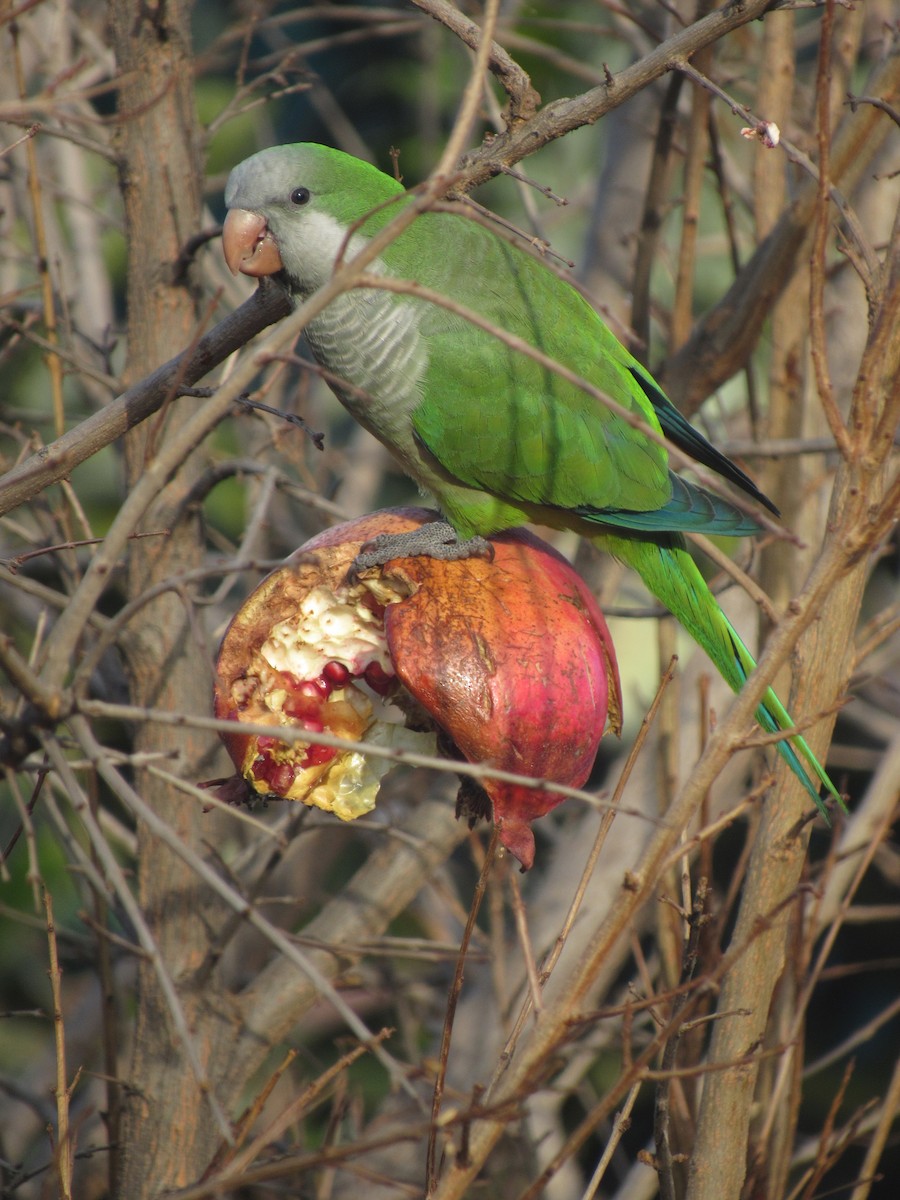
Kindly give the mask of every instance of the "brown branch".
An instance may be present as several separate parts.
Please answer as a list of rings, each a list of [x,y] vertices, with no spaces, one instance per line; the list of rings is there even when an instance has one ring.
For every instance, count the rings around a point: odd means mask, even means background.
[[[387,837],[367,855],[366,860],[339,895],[330,900],[302,930],[303,937],[312,941],[306,956],[329,979],[334,979],[356,955],[353,949],[385,930],[390,921],[408,905],[452,851],[468,835],[465,826],[455,820],[452,805],[443,800],[428,800],[414,809],[398,828],[399,838]],[[219,1061],[220,1083],[226,1089],[243,1087],[253,1071],[265,1060],[269,1046],[286,1037],[303,1014],[319,1001],[319,991],[311,979],[304,979],[289,960],[277,957],[253,977],[236,1001],[243,1018],[245,1034],[230,1056]],[[228,1026],[222,1021],[222,1033],[226,1035]]]
[[[654,1131],[661,1200],[672,1200],[684,1190],[679,1176],[679,1186],[676,1186],[676,1166],[680,1167],[672,1148],[669,1078],[676,1072],[676,1060],[682,1035],[688,1031],[688,1026],[680,1022],[692,994],[684,989],[677,997],[672,1007],[670,1022],[674,1027],[673,1035],[666,1040],[662,1058],[661,1076],[656,1092]],[[710,918],[705,912],[709,890],[707,879],[700,878],[691,912],[684,915],[689,932],[683,943],[681,985],[690,985],[693,980],[700,952],[700,934]]]
[[[437,1185],[437,1139],[455,1014],[462,986],[465,964],[476,921],[485,893],[489,877],[493,868],[499,843],[499,828],[494,825],[480,874],[473,895],[467,920],[460,943],[452,986],[448,996],[441,1038],[438,1066],[433,1092],[429,1133],[426,1156],[426,1196],[432,1196]]]
[[[57,1131],[55,1151],[56,1171],[60,1189],[60,1200],[71,1200],[74,1145],[69,1120],[71,1090],[67,1080],[64,1027],[61,986],[62,970],[59,963],[52,897],[47,888],[43,886],[42,893],[45,908],[49,953],[49,975],[51,987],[56,1057],[56,1085],[54,1089],[57,1113]]]
[[[356,1061],[371,1049],[370,1045],[360,1044],[347,1052],[309,1084],[291,1101],[243,1148],[231,1150],[224,1146],[222,1167],[203,1181],[213,1183],[224,1189],[229,1185],[240,1187],[243,1176],[267,1146],[274,1143],[316,1103],[328,1087]],[[374,1043],[379,1045],[393,1033],[394,1029],[384,1028],[375,1036]]]
[[[0,515],[31,499],[51,484],[65,478],[80,464],[159,410],[181,384],[192,385],[264,329],[289,314],[292,306],[288,297],[276,284],[259,288],[247,301],[200,339],[194,348],[183,352],[131,387],[108,405],[0,478]]]
[[[636,63],[611,77],[610,81],[573,98],[558,99],[544,106],[532,119],[510,128],[467,156],[462,163],[465,190],[475,187],[498,174],[503,166],[513,165],[548,143],[575,129],[594,123],[671,69],[671,62],[676,59],[688,59],[700,49],[713,43],[736,29],[762,17],[771,6],[771,0],[750,0],[746,3],[729,3],[669,38]]]
[[[643,719],[626,758],[610,800],[609,807],[602,817],[595,839],[561,926],[550,952],[541,966],[539,981],[542,987],[547,983],[558,963],[579,913],[592,875],[598,863],[616,814],[621,811],[620,802],[639,756],[643,751],[652,725],[658,713],[666,690],[674,679],[677,659],[672,659],[664,672],[653,700]],[[515,1050],[516,1044],[533,1005],[532,994],[528,994],[522,1004],[514,1026],[506,1040],[498,1061],[498,1065],[490,1085],[495,1086]]]
[[[678,118],[678,101],[684,80],[682,73],[674,72],[669,80],[659,116],[650,175],[645,192],[643,210],[638,234],[632,291],[632,326],[641,345],[636,355],[646,366],[648,359],[651,318],[651,277],[657,255],[668,191],[672,145]]]
[[[683,173],[682,222],[669,335],[669,352],[678,348],[688,339],[693,320],[694,280],[703,185],[709,148],[709,118],[711,110],[711,99],[707,90],[695,84],[692,93]],[[698,63],[706,73],[712,65],[713,47],[706,47],[696,55]],[[700,10],[706,12],[711,6],[704,0]]]
[[[850,1200],[866,1200],[870,1193],[871,1185],[876,1179],[875,1173],[900,1107],[900,1058],[898,1058],[879,1114],[875,1131],[869,1140],[859,1177],[859,1182],[850,1196]]]
[[[492,767],[489,763],[472,763],[462,760],[445,758],[363,742],[357,742],[328,733],[317,734],[317,742],[402,764],[480,779],[489,779],[512,783],[538,791],[550,790],[569,799],[577,800],[595,809],[604,811],[613,807],[613,800],[551,780],[522,775]],[[167,726],[225,733],[234,732],[232,720],[161,709],[79,698],[72,705],[73,709],[84,716],[99,719],[114,719]],[[241,724],[242,733],[277,736],[288,745],[309,736],[307,730],[246,721]],[[653,824],[664,823],[637,808],[617,805],[614,810],[618,816],[629,816]],[[167,589],[175,590],[175,584],[168,584]]]
[[[858,432],[853,458],[841,464],[833,496],[830,538],[805,590],[791,608],[794,615],[777,629],[761,662],[766,661],[809,598],[812,589],[820,591],[815,604],[816,625],[805,636],[802,648],[809,668],[797,677],[796,707],[801,710],[812,693],[821,702],[841,693],[852,660],[849,652],[867,575],[867,557],[882,538],[900,492],[900,480],[889,487],[884,472],[890,441],[878,438],[879,416],[897,408],[896,379],[900,366],[900,340],[896,336],[897,314],[900,310],[900,254],[896,259],[868,337],[852,399],[848,426]],[[723,1072],[711,1077],[704,1091],[691,1170],[690,1194],[693,1200],[728,1200],[739,1195],[743,1183],[752,1099],[756,1080],[756,1067],[743,1072]],[[807,835],[803,830],[805,800],[799,803],[796,787],[787,780],[764,806],[761,826],[754,848],[733,940],[744,941],[757,926],[759,912],[772,909],[778,898],[794,894],[804,867]],[[772,996],[787,953],[785,929],[775,924],[725,979],[720,1000],[721,1008],[735,1008],[754,996],[754,1010],[744,1019],[716,1024],[710,1050],[711,1063],[730,1061],[762,1037]],[[822,732],[814,729],[808,739],[815,752],[825,743]],[[822,590],[821,583],[827,575],[831,582]]]
[[[43,200],[34,138],[27,138],[25,144],[28,172],[28,184],[41,289],[43,313],[50,348],[46,357],[50,378],[56,433],[61,433],[64,427],[63,384],[62,365],[56,350],[58,339],[53,283],[50,273]],[[14,71],[19,98],[24,98],[26,91],[25,75],[20,52],[18,24],[12,22],[10,29],[12,36]]]
[[[831,132],[830,128],[829,95],[831,76],[831,41],[834,17],[834,1],[828,0],[820,29],[819,62],[816,92],[817,126],[816,132],[819,156],[817,197],[810,271],[810,349],[820,401],[837,446],[846,458],[850,452],[850,440],[838,408],[828,366],[824,301],[826,277],[826,244],[830,224],[829,185]]]
[[[491,40],[487,66],[500,82],[510,99],[509,114],[509,123],[511,127],[527,121],[534,116],[540,103],[540,96],[533,87],[527,74],[496,41]],[[473,50],[477,50],[481,39],[481,29],[447,0],[412,0],[413,4],[444,25]]]
[[[797,196],[735,279],[724,297],[697,323],[688,341],[666,364],[659,376],[669,395],[687,416],[695,412],[704,399],[741,369],[756,344],[774,303],[795,271],[797,261],[809,243],[819,188],[816,179],[805,179],[798,190]],[[830,182],[848,194],[864,174],[891,127],[877,107],[864,105],[841,123],[830,150]],[[900,51],[893,51],[875,71],[869,89],[892,97],[900,87]]]
[[[900,112],[881,98],[870,96],[857,96],[848,94],[846,103],[855,111],[857,105],[866,104],[871,104],[883,111],[900,127]]]
[[[212,1111],[220,1135],[227,1141],[231,1140],[230,1126],[222,1107],[211,1091],[206,1070],[198,1055],[195,1040],[189,1030],[182,1004],[144,913],[102,831],[88,799],[58,741],[49,737],[44,741],[48,759],[61,778],[74,812],[78,815],[103,871],[102,879],[115,891],[132,925],[136,936],[159,982],[176,1035],[185,1054],[190,1070]],[[88,747],[97,747],[89,731],[86,736]],[[104,766],[110,765],[103,757]]]

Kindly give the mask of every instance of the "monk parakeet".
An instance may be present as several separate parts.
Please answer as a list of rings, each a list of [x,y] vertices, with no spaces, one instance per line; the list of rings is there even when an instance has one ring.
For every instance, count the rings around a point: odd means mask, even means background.
[[[467,542],[525,522],[574,529],[636,570],[647,586],[705,650],[729,685],[738,692],[756,664],[715,600],[684,543],[683,531],[740,536],[758,532],[759,525],[736,506],[670,471],[667,450],[573,382],[447,307],[413,295],[366,287],[340,294],[305,330],[308,343],[343,405],[391,451],[407,474],[434,496],[449,524],[438,543],[417,541],[385,552],[384,558],[413,553],[453,556],[470,552]],[[693,429],[577,290],[526,250],[462,214],[442,211],[422,213],[367,270],[385,277],[413,282],[444,296],[558,362],[758,502],[776,511],[744,473]],[[328,280],[339,255],[346,261],[407,204],[401,184],[363,161],[319,144],[294,144],[267,149],[236,165],[227,182],[223,246],[229,268],[252,276],[277,275],[296,297],[305,299]],[[802,737],[777,744],[825,816],[820,785],[843,807],[842,798]],[[769,732],[792,728],[791,718],[770,688],[757,711],[758,722]]]

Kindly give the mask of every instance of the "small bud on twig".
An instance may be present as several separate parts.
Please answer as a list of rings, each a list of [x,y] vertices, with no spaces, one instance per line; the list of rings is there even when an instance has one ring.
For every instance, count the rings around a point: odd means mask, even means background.
[[[760,121],[754,125],[742,128],[740,132],[743,137],[760,141],[765,147],[770,149],[774,148],[779,144],[781,135],[779,127],[775,122],[767,121]]]

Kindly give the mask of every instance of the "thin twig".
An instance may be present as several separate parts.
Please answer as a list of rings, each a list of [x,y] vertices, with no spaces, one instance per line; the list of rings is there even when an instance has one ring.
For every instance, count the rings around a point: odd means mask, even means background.
[[[221,1168],[209,1177],[209,1182],[218,1184],[221,1189],[229,1185],[240,1186],[243,1175],[267,1146],[274,1142],[318,1102],[328,1087],[356,1061],[390,1036],[395,1030],[384,1028],[377,1034],[374,1042],[353,1047],[309,1084],[289,1103],[243,1148],[227,1154]]]
[[[671,1144],[670,1107],[670,1093],[668,1083],[661,1080],[656,1092],[654,1131],[661,1200],[674,1200],[682,1189],[676,1187],[675,1160]],[[685,914],[687,918],[688,932],[683,944],[681,986],[690,985],[693,980],[699,956],[701,931],[708,918],[705,911],[709,888],[706,879],[700,879],[690,914]],[[673,1035],[666,1040],[661,1067],[662,1074],[674,1073],[681,1034],[685,1031],[681,1020],[688,1001],[689,992],[681,991],[674,1001],[669,1023],[674,1029]]]
[[[507,875],[512,901],[512,909],[519,943],[525,964],[532,1006],[535,1013],[540,1012],[543,1006],[541,995],[541,983],[534,957],[534,951],[529,935],[527,917],[517,873],[510,871]]]
[[[898,1057],[878,1117],[877,1127],[868,1141],[864,1158],[859,1170],[859,1182],[851,1194],[850,1200],[867,1200],[870,1194],[872,1184],[877,1180],[876,1170],[900,1109],[900,1057]]]
[[[453,980],[448,997],[441,1039],[437,1073],[433,1093],[426,1158],[426,1198],[434,1195],[438,1180],[436,1154],[438,1132],[441,1120],[441,1109],[455,1015],[464,977],[464,967],[476,921],[486,889],[488,879],[493,868],[499,841],[499,829],[494,825],[480,875],[474,891],[465,928],[460,943]]]
[[[65,1046],[65,1031],[62,1004],[61,981],[62,974],[58,957],[52,897],[45,885],[42,890],[49,950],[49,976],[52,996],[54,1035],[56,1055],[56,1084],[54,1091],[56,1101],[57,1123],[55,1154],[55,1162],[61,1200],[72,1200],[72,1180],[74,1149],[74,1142],[69,1123],[69,1104],[71,1092],[67,1076]]]
[[[660,684],[625,760],[607,810],[602,817],[595,839],[551,952],[541,966],[539,981],[541,988],[545,985],[558,963],[582,905],[592,875],[595,870],[616,814],[620,811],[621,798],[648,737],[666,689],[673,680],[677,660],[672,660],[661,678]],[[490,1096],[511,1060],[533,1003],[530,993],[525,997],[514,1025],[499,1056],[487,1095]]]
[[[850,438],[837,405],[827,360],[824,300],[826,273],[826,244],[829,227],[829,169],[831,136],[829,109],[831,74],[830,67],[831,43],[834,15],[834,0],[827,0],[820,30],[819,59],[816,86],[817,141],[819,154],[818,173],[818,202],[816,208],[810,272],[810,349],[820,401],[837,447],[846,459],[851,453]]]
[[[528,76],[500,45],[493,41],[499,4],[491,12],[493,0],[485,5],[484,33],[457,8],[446,0],[411,0],[415,5],[448,27],[462,41],[472,49],[482,53],[484,65],[496,75],[510,99],[510,124],[518,125],[534,116],[541,98],[534,89]],[[464,142],[468,133],[468,121],[462,126],[460,142]],[[454,152],[452,157],[448,155],[449,165],[455,164],[458,154]],[[479,73],[479,82],[483,72],[483,68]],[[486,50],[482,50],[487,42]]]
[[[594,1200],[604,1175],[621,1140],[630,1127],[630,1115],[642,1085],[638,1082],[634,1084],[622,1107],[614,1118],[612,1133],[607,1141],[602,1154],[593,1173],[590,1181],[583,1195],[581,1200]]]
[[[58,336],[53,282],[51,276],[40,179],[34,138],[29,137],[24,140],[28,168],[28,181],[35,238],[35,248],[41,284],[44,323],[46,327],[49,346],[47,362],[50,377],[55,429],[58,437],[63,433],[65,422],[62,379],[62,365],[56,350]],[[26,83],[20,50],[18,26],[14,21],[10,26],[16,84],[20,99],[24,100],[26,94]]]
[[[175,1028],[200,1092],[209,1106],[222,1138],[228,1143],[232,1140],[230,1125],[221,1104],[211,1090],[207,1073],[200,1059],[178,995],[144,915],[125,878],[122,869],[96,821],[87,798],[74,775],[59,743],[54,738],[46,737],[44,743],[48,757],[67,790],[70,802],[77,813],[94,848],[105,875],[114,889],[136,932],[141,945],[150,959]],[[88,745],[94,745],[92,738],[88,738]]]
[[[613,800],[547,779],[525,776],[495,768],[486,763],[471,763],[461,760],[444,758],[344,739],[324,732],[314,735],[317,743],[413,766],[424,767],[452,774],[509,782],[539,791],[546,790],[587,803],[590,807],[602,810],[613,807]],[[110,717],[139,722],[151,721],[166,725],[209,730],[220,733],[234,733],[234,722],[229,720],[80,698],[76,705],[77,711],[85,716]],[[259,722],[241,722],[242,733],[276,737],[288,744],[309,739],[309,731],[300,727],[274,726]],[[634,817],[654,825],[663,825],[663,821],[648,815],[639,808],[617,806],[618,815]]]

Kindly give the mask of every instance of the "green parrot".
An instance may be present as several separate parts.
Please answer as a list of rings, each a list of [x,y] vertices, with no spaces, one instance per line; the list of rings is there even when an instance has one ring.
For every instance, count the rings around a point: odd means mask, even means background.
[[[745,473],[694,430],[578,291],[522,247],[463,215],[436,210],[419,215],[368,268],[370,273],[414,283],[442,295],[538,350],[640,418],[644,427],[632,425],[574,382],[466,318],[424,297],[367,287],[343,293],[307,326],[305,338],[342,404],[394,454],[403,470],[435,497],[448,523],[428,525],[405,542],[376,547],[368,562],[419,553],[452,558],[483,550],[486,536],[524,522],[573,529],[637,571],[649,589],[701,645],[732,689],[739,691],[756,663],[717,603],[685,546],[684,531],[745,537],[760,526],[736,506],[670,471],[668,451],[645,432],[651,429],[777,514]],[[318,144],[294,144],[265,149],[234,167],[227,183],[223,249],[229,268],[252,276],[275,275],[302,301],[329,280],[337,257],[350,258],[408,202],[401,184],[362,160]],[[803,738],[797,734],[777,746],[827,819],[820,786],[843,808],[842,798]],[[792,728],[791,717],[770,688],[755,715],[768,733]]]

